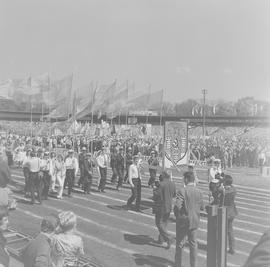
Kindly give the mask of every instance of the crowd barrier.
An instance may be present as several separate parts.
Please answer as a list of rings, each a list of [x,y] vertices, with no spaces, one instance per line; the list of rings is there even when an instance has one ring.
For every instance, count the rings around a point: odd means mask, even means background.
[[[4,236],[7,240],[6,248],[11,256],[19,261],[21,261],[21,254],[26,245],[33,239],[33,237],[24,233],[22,233],[13,228],[9,228],[4,234]],[[78,261],[77,265],[73,267],[107,267],[102,264],[98,262],[98,260],[94,258],[95,257],[91,258],[85,256],[81,256]]]

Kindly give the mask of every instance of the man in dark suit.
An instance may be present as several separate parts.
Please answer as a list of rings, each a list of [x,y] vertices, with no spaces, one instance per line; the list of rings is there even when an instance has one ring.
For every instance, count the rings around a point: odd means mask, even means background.
[[[174,213],[176,217],[176,244],[175,263],[175,267],[181,267],[182,261],[182,250],[184,246],[187,235],[190,249],[190,267],[197,267],[197,249],[196,230],[198,229],[200,220],[200,210],[204,209],[203,197],[202,193],[196,186],[194,182],[195,180],[194,174],[191,172],[184,172],[184,182],[185,186],[178,191],[176,195],[176,202],[174,208]]]
[[[56,215],[51,215],[46,217],[42,220],[41,227],[41,231],[39,235],[33,240],[29,242],[29,243],[23,251],[22,254],[22,260],[24,264],[25,267],[50,267],[51,265],[50,254],[50,246],[49,239],[52,234],[54,234],[54,232],[58,224],[58,219]]]
[[[222,193],[224,194],[223,203],[220,203],[227,207],[228,232],[228,240],[229,248],[228,253],[233,254],[235,253],[235,243],[233,229],[233,221],[237,214],[238,214],[237,211],[235,203],[236,190],[234,186],[232,185],[233,181],[232,177],[229,175],[225,175],[224,180],[224,189]]]
[[[158,229],[159,233],[158,243],[162,244],[163,242],[167,242],[167,247],[165,248],[169,249],[171,245],[172,241],[172,237],[169,234],[166,229],[172,208],[172,201],[175,196],[176,192],[176,190],[175,183],[170,180],[170,175],[166,172],[165,171],[161,173],[160,177],[160,181],[159,185],[155,188],[154,189],[153,194],[154,206],[153,213],[155,213],[155,222]]]

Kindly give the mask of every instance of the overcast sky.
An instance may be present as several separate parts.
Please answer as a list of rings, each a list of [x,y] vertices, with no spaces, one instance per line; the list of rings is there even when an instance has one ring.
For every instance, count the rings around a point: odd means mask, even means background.
[[[176,102],[191,98],[200,99],[202,87],[208,90],[207,98],[234,100],[240,97],[253,96],[259,99],[270,99],[270,0],[264,0],[159,0],[32,0],[0,0],[0,79],[19,78],[48,72],[57,79],[74,71],[74,86],[84,85],[93,80],[102,83],[109,83],[116,79],[120,82],[124,81],[135,82],[136,88],[144,88],[151,84],[152,90],[165,89],[165,100]]]

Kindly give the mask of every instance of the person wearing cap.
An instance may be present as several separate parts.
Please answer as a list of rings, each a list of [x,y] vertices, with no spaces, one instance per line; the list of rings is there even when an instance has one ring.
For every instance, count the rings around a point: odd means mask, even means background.
[[[73,150],[70,150],[69,149],[67,158],[65,160],[66,173],[66,177],[65,181],[68,187],[68,196],[71,197],[72,189],[73,191],[74,181],[76,176],[78,172],[79,167],[78,166],[78,160],[75,158]]]
[[[125,183],[128,179],[129,171],[129,167],[131,166],[133,162],[132,155],[132,148],[130,147],[128,147],[126,155],[126,173],[124,179]]]
[[[128,180],[131,187],[132,194],[130,198],[128,199],[127,204],[127,208],[130,208],[132,203],[136,198],[135,209],[136,211],[140,212],[141,196],[141,180],[140,169],[138,164],[139,160],[139,158],[136,154],[134,157],[133,155],[133,164],[130,165],[129,170]]]
[[[116,189],[119,191],[119,189],[122,185],[123,184],[124,172],[125,162],[124,155],[124,151],[123,147],[119,147],[119,150],[116,156],[116,169],[118,177],[118,181]]]
[[[86,154],[84,162],[84,172],[83,185],[83,189],[85,194],[90,194],[91,187],[92,183],[93,172],[93,168],[95,165],[91,157],[91,153],[86,153]]]
[[[86,158],[86,155],[87,151],[86,147],[82,147],[82,150],[79,154],[78,160],[80,173],[80,177],[78,183],[79,188],[82,184],[83,186],[84,181],[83,180],[85,176],[84,173],[84,162]]]
[[[176,194],[176,187],[174,182],[170,180],[170,175],[165,171],[164,171],[160,174],[159,181],[160,181],[158,186],[154,188],[153,193],[154,207],[153,212],[155,215],[155,223],[157,227],[159,232],[158,243],[163,244],[163,242],[167,242],[167,249],[169,249],[171,245],[173,239],[166,230],[168,222],[172,208],[172,201]]]
[[[42,195],[43,199],[47,200],[48,198],[49,189],[51,181],[50,170],[50,160],[49,155],[50,155],[49,151],[45,151],[44,154],[44,155],[40,160],[40,170],[42,173],[43,184],[43,188]]]
[[[100,180],[98,188],[99,192],[105,192],[106,181],[107,177],[107,169],[109,162],[108,155],[104,152],[106,152],[106,147],[103,145],[100,153],[97,157],[96,159],[100,176]]]
[[[149,159],[148,158],[149,169],[150,179],[149,177],[148,185],[153,187],[153,185],[156,179],[157,167],[159,166],[159,162],[157,156],[157,152],[153,150],[152,152],[151,150],[151,155]]]
[[[42,219],[40,232],[35,239],[31,240],[23,250],[22,253],[22,261],[25,267],[51,267],[51,254],[50,239],[54,234],[59,222],[58,216],[54,214],[47,216]]]

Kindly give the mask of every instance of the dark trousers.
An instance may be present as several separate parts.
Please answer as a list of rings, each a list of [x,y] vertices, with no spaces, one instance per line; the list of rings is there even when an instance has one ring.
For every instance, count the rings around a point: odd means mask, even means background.
[[[157,227],[159,232],[159,236],[158,240],[161,242],[169,242],[171,239],[171,237],[167,231],[167,226],[170,215],[170,213],[167,213],[163,214],[162,212],[157,211],[155,215],[155,223]]]
[[[116,181],[117,177],[117,173],[118,175],[116,167],[113,166],[112,169],[112,173],[111,182],[112,182]]]
[[[150,185],[154,184],[154,183],[156,179],[156,170],[150,169],[149,168],[150,179],[149,177],[148,185]]]
[[[89,193],[91,189],[92,181],[92,175],[88,174],[90,175],[86,175],[84,178],[83,185],[83,189],[85,193]]]
[[[72,190],[74,185],[75,175],[75,170],[73,169],[67,169],[66,172],[66,177],[65,182],[68,187],[68,195],[71,195]]]
[[[196,229],[190,229],[187,227],[182,228],[182,225],[177,222],[176,223],[176,242],[175,261],[175,266],[173,267],[182,267],[182,251],[184,248],[186,237],[187,237],[189,245],[190,253],[190,266],[193,267],[197,267],[197,246],[196,233]]]
[[[123,182],[124,174],[124,169],[120,169],[122,168],[118,169],[117,167],[116,171],[117,169],[118,181],[118,186],[117,184],[118,187],[122,186]]]
[[[99,190],[104,191],[106,183],[107,173],[107,168],[103,168],[99,167],[100,175],[101,176],[100,181],[98,188]]]
[[[23,168],[23,172],[25,179],[25,185],[24,190],[25,194],[29,192],[30,192],[30,187],[29,182],[30,172],[29,168],[25,167]]]
[[[38,172],[30,172],[29,179],[29,184],[31,195],[31,202],[34,203],[35,201],[35,192],[37,192],[37,197],[39,202],[42,203],[41,194],[42,196],[43,186],[43,181],[41,177],[40,178]]]
[[[84,169],[82,165],[79,167],[80,171],[80,177],[78,183],[79,187],[82,183],[83,185],[84,177]]]
[[[126,182],[128,178],[128,174],[130,165],[127,165],[126,168],[126,173],[124,179],[125,183]]]
[[[130,206],[136,198],[136,209],[140,209],[141,197],[141,180],[138,178],[134,179],[132,179],[132,181],[134,185],[135,186],[131,188],[132,192],[132,194],[130,198],[129,198],[127,202],[127,206]]]
[[[233,228],[233,223],[234,217],[230,218],[228,218],[228,241],[229,249],[234,251],[235,249],[235,242]]]
[[[49,172],[50,171],[43,171],[43,186],[42,197],[45,199],[49,198],[48,197],[49,190],[51,178]]]

